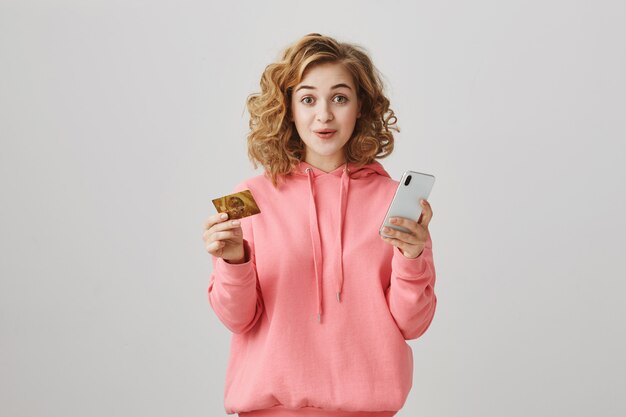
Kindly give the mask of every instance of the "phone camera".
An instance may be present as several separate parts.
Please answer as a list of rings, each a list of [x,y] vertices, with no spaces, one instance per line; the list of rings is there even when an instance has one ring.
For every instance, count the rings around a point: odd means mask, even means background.
[[[412,176],[410,175],[408,175],[404,183],[405,187],[406,186],[410,183]]]

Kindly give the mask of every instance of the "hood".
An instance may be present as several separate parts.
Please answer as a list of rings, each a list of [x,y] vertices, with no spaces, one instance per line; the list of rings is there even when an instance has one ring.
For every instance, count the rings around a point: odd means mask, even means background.
[[[377,161],[359,167],[353,163],[348,163],[344,164],[332,171],[327,173],[316,167],[304,161],[301,161],[292,172],[292,175],[301,176],[308,176],[307,169],[308,168],[312,170],[314,178],[320,175],[334,175],[338,177],[341,177],[346,169],[349,173],[349,179],[358,179],[377,174],[385,176],[390,178],[390,176],[381,164]]]
[[[318,218],[317,206],[315,200],[315,188],[316,178],[323,175],[332,175],[340,178],[340,185],[338,190],[337,209],[340,214],[338,228],[340,232],[337,237],[341,255],[336,270],[338,275],[328,278],[334,281],[337,302],[341,302],[341,296],[343,285],[343,227],[350,185],[351,181],[358,181],[374,175],[390,176],[380,163],[376,161],[360,167],[352,163],[346,163],[332,171],[327,173],[302,160],[291,173],[297,177],[307,177],[309,192],[309,202],[308,206],[310,233],[312,243],[317,289],[317,319],[321,324],[323,289],[322,285],[323,279],[323,268],[322,249]]]

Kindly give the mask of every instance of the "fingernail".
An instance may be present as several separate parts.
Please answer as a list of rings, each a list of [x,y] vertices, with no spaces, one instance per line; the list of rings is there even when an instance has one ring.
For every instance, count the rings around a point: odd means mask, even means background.
[[[383,230],[384,232],[388,233],[390,230],[390,228],[388,227],[384,227]]]
[[[226,213],[222,213],[220,216],[221,219],[225,219],[227,218],[227,214]]]
[[[240,223],[240,221],[238,220],[234,220],[230,223],[233,225],[239,225]]]
[[[397,221],[397,219],[395,218],[391,218],[390,221],[392,223],[396,223]]]

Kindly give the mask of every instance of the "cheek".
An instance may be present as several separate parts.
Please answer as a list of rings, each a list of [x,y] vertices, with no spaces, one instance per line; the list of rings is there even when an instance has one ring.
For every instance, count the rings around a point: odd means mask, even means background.
[[[291,114],[293,115],[294,121],[301,123],[305,121],[307,117],[307,113],[305,109],[300,108],[296,108],[291,110]]]
[[[303,129],[307,127],[310,123],[310,116],[307,112],[302,110],[298,111],[299,110],[293,110],[292,113],[293,122],[294,122],[297,128],[301,128]]]
[[[346,110],[343,114],[342,120],[343,118],[344,123],[349,124],[353,124],[356,122],[358,113],[358,109],[353,108],[347,109]]]
[[[297,123],[300,122],[300,121],[302,117],[300,113],[296,110],[295,109],[291,111],[293,112],[292,113],[293,121]]]
[[[292,114],[292,119],[293,125],[299,137],[302,138],[305,134],[305,128],[306,130],[305,124],[303,120],[302,114],[301,114],[296,111],[295,110]]]

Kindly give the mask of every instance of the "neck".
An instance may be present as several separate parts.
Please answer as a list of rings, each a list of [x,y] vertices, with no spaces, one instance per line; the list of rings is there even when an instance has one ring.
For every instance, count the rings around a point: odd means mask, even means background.
[[[345,159],[334,161],[313,161],[305,159],[305,162],[327,173],[331,172],[342,166],[346,164]]]

